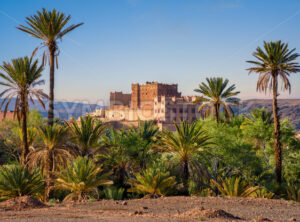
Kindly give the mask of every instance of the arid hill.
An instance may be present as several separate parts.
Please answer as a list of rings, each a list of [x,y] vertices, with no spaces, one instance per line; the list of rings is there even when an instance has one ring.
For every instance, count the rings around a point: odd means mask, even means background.
[[[278,102],[280,114],[282,119],[288,117],[295,126],[298,132],[299,130],[300,132],[300,99],[279,99]],[[249,100],[245,100],[242,102],[242,106],[239,107],[239,113],[247,113],[251,112],[252,109],[264,107],[269,110],[272,110],[272,100],[270,99],[253,99]]]

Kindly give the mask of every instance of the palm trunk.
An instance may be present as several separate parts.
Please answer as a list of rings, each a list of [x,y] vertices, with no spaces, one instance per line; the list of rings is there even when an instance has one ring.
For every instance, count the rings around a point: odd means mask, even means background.
[[[218,104],[213,105],[215,106],[215,118],[218,124],[219,122],[219,109]]]
[[[184,194],[185,195],[187,195],[188,197],[189,193],[189,184],[188,186],[189,178],[189,164],[187,160],[184,160],[183,178]]]
[[[54,78],[55,60],[55,47],[53,50],[53,46],[49,46],[50,56],[50,83],[49,96],[49,100],[48,117],[48,125],[53,125],[54,113]]]
[[[277,96],[277,92],[278,88],[277,83],[277,74],[273,75],[273,105],[274,125],[274,140],[275,138],[274,144],[275,162],[276,166],[275,169],[277,180],[278,183],[281,184],[281,180],[282,160],[282,154],[280,138],[280,117],[278,113]]]
[[[52,179],[53,163],[53,157],[51,151],[48,151],[47,154],[45,170],[46,181],[45,198],[44,196],[45,201],[47,201],[51,195],[51,190],[53,183]]]
[[[27,162],[26,159],[29,152],[29,149],[27,135],[27,110],[26,106],[27,102],[27,98],[26,100],[27,95],[23,94],[25,95],[20,96],[22,97],[21,107],[22,117],[22,144],[23,142],[22,147],[21,163],[24,165],[26,165]]]

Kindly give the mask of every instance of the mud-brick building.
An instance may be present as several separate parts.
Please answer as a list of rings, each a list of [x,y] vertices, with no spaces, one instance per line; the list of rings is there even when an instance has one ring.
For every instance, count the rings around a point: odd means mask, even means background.
[[[172,128],[174,121],[177,122],[184,120],[194,121],[199,114],[196,105],[193,103],[197,96],[182,96],[180,92],[178,92],[178,84],[166,84],[155,82],[146,82],[146,84],[132,84],[131,89],[132,91],[129,95],[122,92],[110,92],[110,106],[105,110],[97,110],[93,113],[87,114],[96,117],[106,121],[117,122],[127,124],[131,123],[134,125],[140,120],[154,120],[159,126],[161,128],[167,127]]]

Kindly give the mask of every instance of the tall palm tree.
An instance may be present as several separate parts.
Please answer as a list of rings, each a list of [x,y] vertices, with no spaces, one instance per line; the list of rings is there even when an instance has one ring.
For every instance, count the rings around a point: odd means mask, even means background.
[[[155,146],[166,152],[168,152],[178,156],[180,160],[183,165],[183,173],[182,177],[184,188],[185,188],[184,192],[187,196],[188,192],[188,184],[190,173],[189,173],[192,156],[203,150],[205,148],[212,144],[211,139],[201,127],[198,122],[194,122],[190,124],[186,121],[184,121],[179,124],[175,123],[176,133],[174,133],[168,130],[162,132],[161,143]]]
[[[282,90],[289,90],[291,93],[291,86],[289,81],[289,77],[291,73],[295,73],[300,71],[300,67],[296,61],[299,54],[295,53],[295,48],[291,50],[288,49],[288,44],[278,41],[274,42],[264,42],[264,48],[257,47],[256,51],[252,54],[258,61],[246,61],[254,65],[253,67],[247,69],[249,72],[249,74],[253,72],[259,74],[257,85],[257,91],[264,92],[266,93],[269,90],[273,95],[273,107],[274,129],[274,139],[275,137],[274,147],[276,170],[277,181],[280,185],[281,181],[282,161],[282,146],[280,140],[280,117],[278,111],[277,96],[278,98],[278,82],[280,78],[282,81]]]
[[[67,161],[71,159],[74,153],[64,145],[64,139],[67,134],[67,128],[60,125],[55,124],[53,125],[43,126],[39,128],[39,134],[43,141],[44,145],[30,152],[28,156],[28,163],[30,168],[35,168],[33,167],[39,166],[42,172],[45,170],[46,180],[46,185],[47,185],[45,193],[45,200],[49,197],[52,184],[53,184],[53,173],[60,164],[66,167]]]
[[[57,57],[59,53],[58,48],[58,40],[61,40],[63,36],[75,29],[84,23],[80,23],[75,25],[74,24],[67,27],[65,27],[71,17],[70,15],[68,16],[61,12],[57,12],[55,8],[51,11],[47,11],[45,8],[41,12],[37,10],[37,14],[26,18],[26,22],[28,27],[21,25],[17,28],[22,31],[29,34],[30,36],[34,37],[43,41],[42,47],[47,47],[47,51],[44,52],[43,57],[43,63],[45,64],[49,55],[50,77],[50,88],[49,99],[48,120],[48,124],[51,125],[53,124],[54,112],[54,76],[55,62],[58,68]]]
[[[223,106],[225,114],[225,119],[230,119],[231,113],[234,114],[232,107],[230,105],[240,105],[240,99],[233,97],[241,93],[238,91],[234,91],[237,87],[233,84],[227,88],[229,81],[228,79],[224,79],[219,77],[215,78],[206,78],[207,84],[203,82],[199,85],[199,88],[194,90],[194,91],[202,94],[202,96],[198,98],[195,102],[196,104],[200,103],[199,112],[201,113],[202,117],[206,117],[214,114],[215,118],[218,123],[220,122],[220,116],[221,106]]]
[[[11,63],[3,62],[3,64],[0,68],[4,73],[0,73],[0,77],[5,81],[0,83],[0,85],[7,87],[0,95],[3,99],[0,106],[0,111],[4,105],[4,116],[6,115],[9,105],[14,97],[15,97],[14,113],[18,118],[20,124],[22,128],[22,148],[21,163],[24,164],[26,163],[26,157],[29,153],[29,149],[27,131],[27,117],[29,108],[28,103],[29,98],[32,103],[34,103],[33,98],[36,98],[43,107],[45,108],[43,101],[48,96],[40,89],[34,89],[38,85],[44,84],[44,80],[40,80],[43,70],[43,66],[38,66],[38,60],[33,60],[33,58],[24,57],[24,58],[13,59]]]
[[[76,119],[74,118],[73,117],[71,122],[66,122],[67,125],[70,131],[71,137],[71,138],[78,147],[80,152],[82,156],[91,156],[99,147],[99,141],[100,137],[104,134],[106,129],[107,129],[107,126],[100,121],[96,120],[91,117],[80,117],[80,123],[77,123]]]

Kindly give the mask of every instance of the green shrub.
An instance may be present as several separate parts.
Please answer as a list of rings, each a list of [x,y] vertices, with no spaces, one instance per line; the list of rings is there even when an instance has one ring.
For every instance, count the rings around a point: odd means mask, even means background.
[[[163,170],[165,169],[153,168],[147,168],[147,169],[141,172],[136,174],[136,179],[133,178],[128,181],[132,185],[132,189],[128,189],[128,192],[134,192],[139,194],[143,194],[149,197],[156,198],[154,197],[164,196],[171,192],[176,183],[175,181],[175,177],[174,176],[170,176],[170,172]]]
[[[103,174],[102,166],[96,166],[94,162],[86,157],[78,157],[78,158],[69,163],[65,169],[60,169],[60,172],[56,172],[54,173],[57,178],[54,180],[55,184],[54,188],[57,189],[67,190],[71,193],[65,197],[64,201],[71,200],[75,200],[79,201],[86,200],[92,197],[96,194],[98,194],[98,186],[111,185],[113,181],[107,180],[108,174]]]
[[[300,202],[300,187],[294,186],[289,184],[287,187],[286,192],[287,192],[287,196],[289,200],[292,200]]]
[[[41,197],[44,189],[44,184],[42,181],[40,173],[35,169],[32,173],[28,171],[28,169],[18,164],[13,165],[7,165],[0,167],[0,199],[7,199],[22,196],[28,195],[37,197]]]
[[[251,196],[257,198],[264,198],[271,199],[276,195],[273,193],[268,191],[266,188],[262,187],[257,190],[258,191],[253,192]]]
[[[123,200],[124,196],[124,193],[125,189],[123,188],[119,188],[119,189],[115,187],[109,187],[103,190],[105,198],[105,199],[122,200]]]
[[[244,180],[240,177],[229,177],[231,178],[220,179],[221,182],[220,183],[215,180],[211,180],[212,184],[216,186],[219,191],[223,196],[238,197],[247,197],[251,196],[251,194],[255,192],[260,188],[257,186],[253,187],[249,186],[248,182]]]

